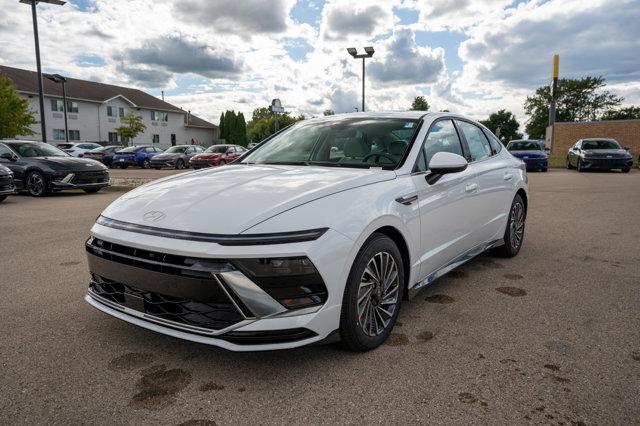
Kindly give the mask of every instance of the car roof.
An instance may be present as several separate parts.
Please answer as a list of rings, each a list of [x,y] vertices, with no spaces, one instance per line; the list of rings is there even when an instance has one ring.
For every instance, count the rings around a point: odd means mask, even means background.
[[[594,138],[582,138],[579,140],[584,141],[602,140],[614,141],[618,142],[617,141],[616,139],[603,137],[601,138],[596,137]]]

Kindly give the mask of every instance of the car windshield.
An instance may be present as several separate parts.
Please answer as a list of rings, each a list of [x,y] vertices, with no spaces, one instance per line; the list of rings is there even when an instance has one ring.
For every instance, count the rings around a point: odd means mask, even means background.
[[[60,149],[46,143],[38,142],[32,143],[6,143],[12,150],[22,157],[68,157],[69,155]]]
[[[74,144],[57,144],[56,146],[61,149],[69,149],[74,147]]]
[[[582,149],[588,150],[609,149],[621,149],[620,145],[614,140],[585,140],[582,144]]]
[[[536,150],[542,150],[542,148],[541,144],[537,142],[525,141],[521,141],[517,142],[512,142],[508,144],[508,150],[511,151],[515,151]]]
[[[382,167],[386,169],[394,169],[401,161],[412,140],[418,124],[417,119],[360,117],[356,118],[333,117],[317,120],[300,122],[278,134],[249,153],[240,163],[314,165],[344,167]]]
[[[186,146],[174,146],[170,147],[165,151],[163,152],[168,153],[183,153],[189,148]]]
[[[211,146],[204,151],[206,153],[226,153],[226,150],[229,148],[226,146],[216,145],[212,145],[214,146]]]

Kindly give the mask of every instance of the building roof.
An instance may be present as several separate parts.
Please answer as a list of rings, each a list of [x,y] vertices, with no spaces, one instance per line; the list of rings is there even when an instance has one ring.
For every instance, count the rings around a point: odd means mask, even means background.
[[[68,98],[97,102],[104,102],[117,97],[123,97],[136,106],[147,109],[158,110],[187,114],[184,110],[138,89],[119,86],[71,78],[67,77],[66,92]],[[38,90],[37,72],[0,65],[0,73],[5,75],[12,80],[18,91],[37,94]],[[46,95],[58,97],[62,97],[62,85],[47,79],[43,77],[43,90]],[[187,125],[208,128],[218,128],[214,124],[190,114]]]

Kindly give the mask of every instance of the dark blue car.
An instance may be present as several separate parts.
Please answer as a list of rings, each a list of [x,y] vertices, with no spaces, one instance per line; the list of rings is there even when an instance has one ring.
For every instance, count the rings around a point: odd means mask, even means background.
[[[137,146],[132,146],[124,148],[116,152],[112,160],[112,167],[125,169],[129,166],[136,166],[144,168],[150,168],[150,159],[154,156],[163,152],[160,148],[146,145],[143,146],[139,145]]]
[[[528,171],[539,171],[546,172],[548,169],[548,156],[544,149],[544,142],[537,140],[513,140],[507,144],[507,150],[514,156],[522,160],[526,165]]]

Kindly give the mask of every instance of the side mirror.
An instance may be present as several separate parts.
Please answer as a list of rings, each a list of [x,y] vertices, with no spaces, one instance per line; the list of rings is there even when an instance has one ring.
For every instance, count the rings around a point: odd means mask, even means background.
[[[544,148],[545,152],[550,153],[550,148],[548,147],[546,147]]]
[[[457,154],[446,152],[437,152],[431,159],[428,166],[430,173],[425,176],[426,179],[429,184],[434,184],[439,180],[442,175],[461,172],[467,168],[468,164],[467,160],[463,157]]]
[[[4,153],[0,155],[0,158],[8,160],[13,162],[17,161],[17,157],[10,153]]]

